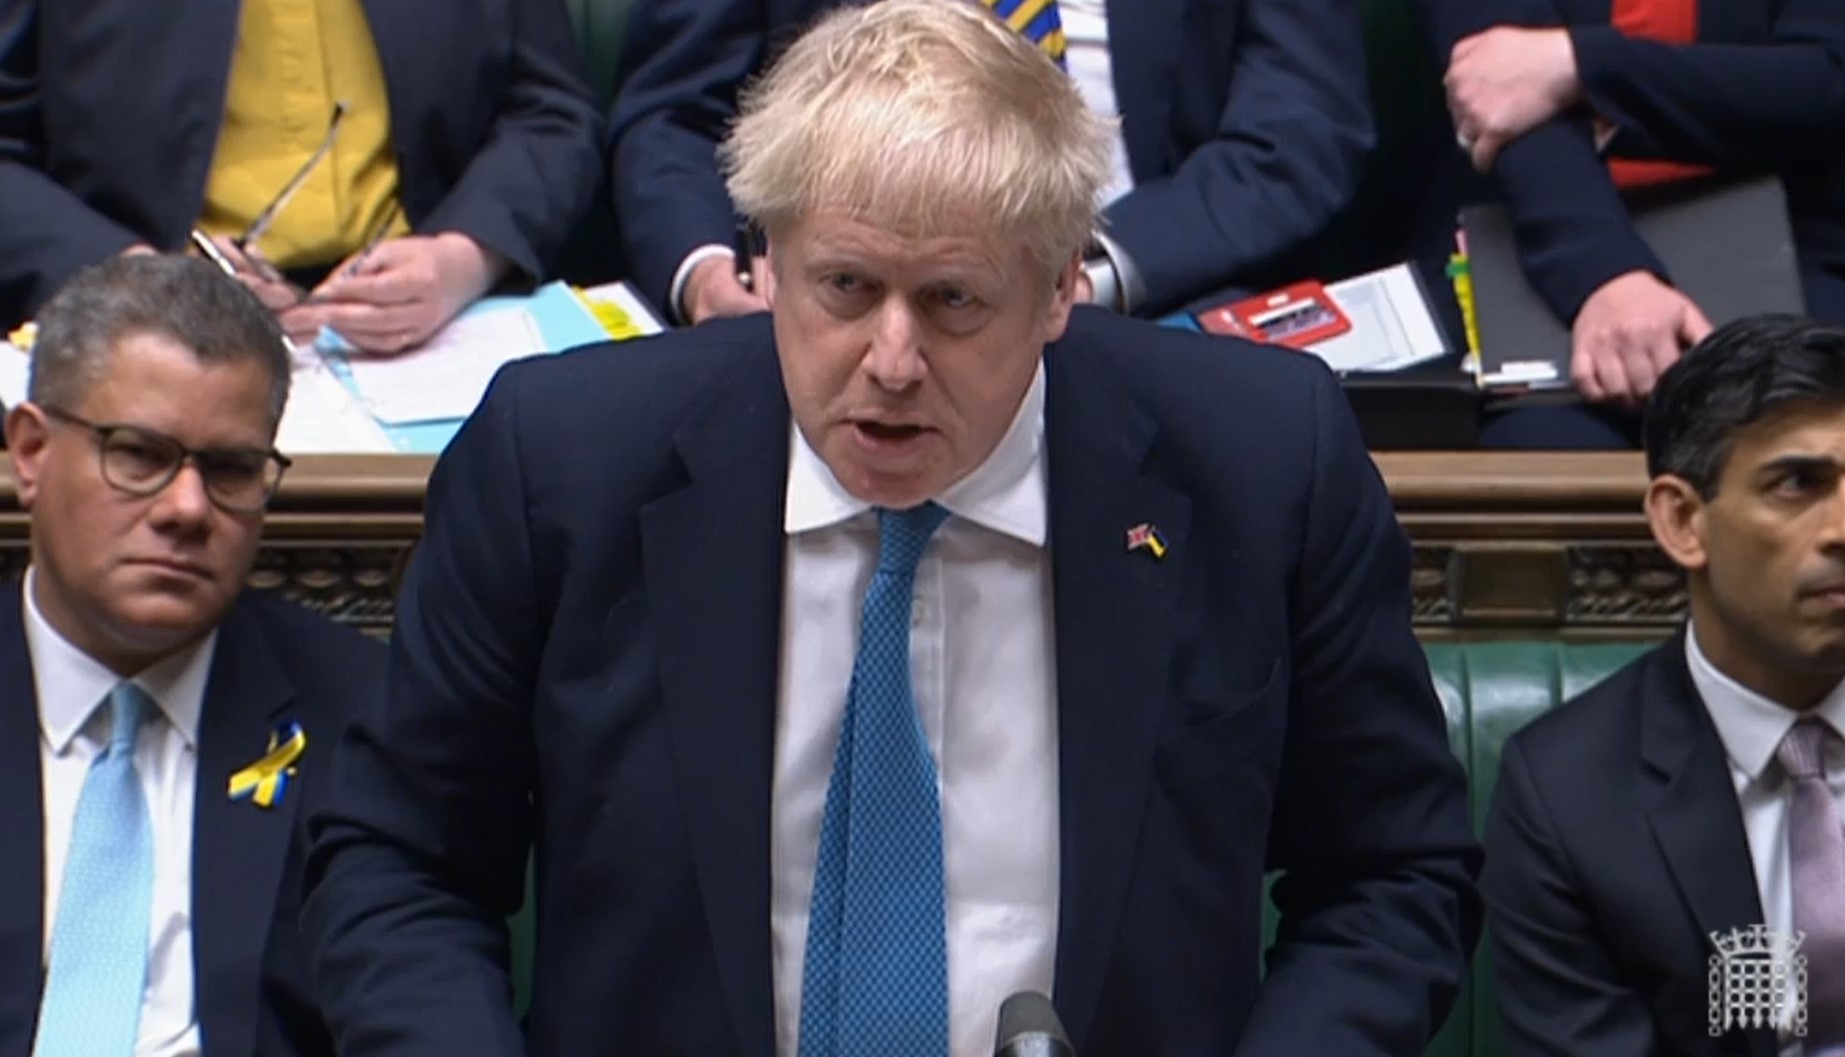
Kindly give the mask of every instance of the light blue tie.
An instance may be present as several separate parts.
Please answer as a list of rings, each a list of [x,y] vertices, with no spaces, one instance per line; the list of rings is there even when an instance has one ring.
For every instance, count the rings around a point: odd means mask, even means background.
[[[862,611],[860,638],[823,816],[804,965],[800,1057],[946,1057],[948,1046],[947,971],[941,813],[935,761],[917,715],[910,670],[910,621],[916,565],[928,539],[948,514],[933,503],[903,511],[880,511],[880,554]]]
[[[154,705],[150,698],[132,683],[122,682],[108,695],[112,721],[109,745],[90,765],[76,811],[51,945],[50,963],[39,1019],[34,1057],[132,1057],[147,971],[153,874],[153,844],[149,811],[133,761],[135,736]]]

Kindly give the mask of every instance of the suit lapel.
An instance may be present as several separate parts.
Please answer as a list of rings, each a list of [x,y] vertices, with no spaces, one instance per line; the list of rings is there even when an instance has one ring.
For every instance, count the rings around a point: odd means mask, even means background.
[[[780,632],[784,500],[790,419],[774,356],[765,348],[728,379],[674,439],[690,483],[642,509],[643,562],[664,700],[670,719],[677,783],[721,979],[745,1057],[772,1057],[774,1045],[769,909],[770,803]]]
[[[1655,837],[1679,891],[1698,924],[1700,947],[1709,950],[1708,935],[1764,922],[1743,822],[1722,743],[1692,682],[1684,658],[1684,640],[1682,631],[1651,657],[1645,682],[1641,756],[1660,784],[1650,818]],[[1758,1057],[1772,1057],[1775,1047],[1772,1031],[1747,1031],[1751,1052]]]
[[[1123,117],[1122,129],[1131,171],[1137,180],[1165,171],[1164,158],[1173,81],[1176,76],[1185,0],[1110,0],[1106,5],[1108,44],[1117,110]]]
[[[9,865],[0,871],[0,1057],[26,1057],[32,1046],[43,973],[44,848],[40,738],[35,686],[23,627],[21,589],[17,580],[0,585],[0,799],[0,861]]]
[[[298,787],[288,789],[281,802],[266,810],[249,801],[231,802],[226,791],[230,776],[264,754],[270,732],[289,717],[301,720],[310,743],[300,768],[325,765],[333,732],[313,730],[306,718],[288,714],[295,694],[252,612],[240,606],[221,624],[200,719],[192,865],[192,899],[196,1000],[201,1029],[215,1053],[249,1053],[254,1047],[255,1014],[260,1002],[261,963],[270,933],[300,797]]]
[[[1128,884],[1150,778],[1156,731],[1165,701],[1171,618],[1183,583],[1190,504],[1186,498],[1140,471],[1156,430],[1077,349],[1052,349],[1047,355],[1046,425],[1059,722],[1061,885],[1056,981],[1057,1005],[1079,1053],[1098,1001]],[[1127,547],[1127,530],[1143,522],[1157,526],[1169,549],[1163,560]]]

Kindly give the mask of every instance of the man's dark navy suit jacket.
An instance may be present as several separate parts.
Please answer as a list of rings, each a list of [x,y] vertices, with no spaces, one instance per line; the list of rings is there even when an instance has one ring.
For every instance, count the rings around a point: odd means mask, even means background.
[[[381,693],[387,655],[382,645],[280,598],[248,591],[220,624],[198,727],[191,914],[195,996],[203,1057],[333,1057],[334,1048],[309,979],[308,960],[298,925],[307,848],[305,819],[329,792],[329,766],[341,726],[367,697]],[[0,1057],[29,1057],[32,1051],[44,975],[44,850],[40,731],[20,586],[15,582],[0,586],[0,794],[0,964]],[[294,782],[271,809],[228,798],[229,777],[265,754],[270,733],[289,720],[300,724],[309,739]]]
[[[342,1054],[773,1056],[769,827],[791,422],[768,320],[757,316],[519,364],[504,370],[432,476],[425,536],[400,598],[387,702],[358,720],[339,753],[333,802],[316,821],[306,928]],[[1465,786],[1411,621],[1409,548],[1335,379],[1315,358],[1172,330],[1079,307],[1065,336],[1045,351],[1049,536],[1058,695],[1061,873],[1054,1002],[1084,1057],[1150,1057],[1242,1053],[1418,1056],[1454,1001],[1479,926]],[[537,945],[527,1040],[509,1003],[506,918],[520,903],[528,852],[536,848]],[[1261,977],[1263,879],[1279,869],[1280,936]],[[1129,528],[1152,523],[1169,545],[1163,560],[1126,545]]]

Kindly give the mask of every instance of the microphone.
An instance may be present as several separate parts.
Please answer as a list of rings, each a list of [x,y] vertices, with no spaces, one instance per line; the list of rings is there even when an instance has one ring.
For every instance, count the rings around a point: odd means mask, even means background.
[[[1046,996],[1035,992],[1019,992],[1006,999],[999,1009],[995,1057],[1074,1057],[1074,1051],[1066,1036],[1052,1003]]]

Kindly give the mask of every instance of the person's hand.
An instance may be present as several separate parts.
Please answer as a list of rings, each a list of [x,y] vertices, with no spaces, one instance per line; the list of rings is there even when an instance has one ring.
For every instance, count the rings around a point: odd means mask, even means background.
[[[1571,379],[1580,393],[1591,401],[1619,402],[1636,408],[1652,391],[1660,374],[1713,329],[1709,321],[1692,300],[1647,271],[1631,271],[1615,277],[1594,291],[1579,310],[1572,329]]]
[[[311,342],[323,326],[332,328],[356,348],[371,353],[394,354],[419,346],[463,309],[486,293],[507,267],[503,258],[464,235],[446,232],[430,236],[409,236],[388,240],[343,261],[306,301],[280,315],[284,328],[297,343]]]
[[[212,243],[236,269],[236,278],[248,289],[273,313],[280,315],[286,310],[300,303],[306,295],[301,288],[289,282],[253,247],[241,251],[227,236],[213,236]]]
[[[1500,26],[1467,37],[1454,46],[1444,81],[1449,109],[1460,145],[1469,152],[1474,167],[1483,173],[1490,170],[1500,151],[1508,144],[1574,105],[1582,97],[1573,45],[1566,29],[1534,29]]]
[[[687,317],[693,325],[710,318],[738,316],[768,310],[768,304],[762,293],[744,286],[736,277],[734,258],[720,254],[701,261],[695,265],[687,279],[682,295]],[[752,261],[753,276],[766,276],[766,261],[761,257]]]

